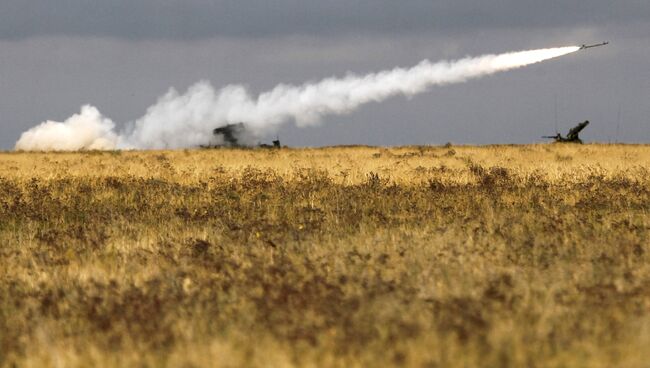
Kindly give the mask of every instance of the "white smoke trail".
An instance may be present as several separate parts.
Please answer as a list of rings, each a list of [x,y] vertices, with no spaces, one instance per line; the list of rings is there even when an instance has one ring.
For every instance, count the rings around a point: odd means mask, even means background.
[[[25,132],[16,144],[16,150],[69,150],[92,149],[158,149],[192,147],[211,142],[214,138],[212,132],[214,128],[234,122],[245,122],[248,128],[258,136],[274,131],[283,123],[294,121],[299,126],[315,125],[325,115],[347,113],[366,103],[378,102],[395,95],[411,96],[425,91],[432,86],[463,82],[467,80],[517,68],[565,55],[580,50],[575,46],[463,58],[456,61],[444,61],[433,63],[426,60],[411,68],[401,68],[360,76],[350,74],[343,78],[328,78],[316,83],[309,83],[298,86],[280,84],[273,89],[254,98],[241,85],[229,85],[217,91],[207,82],[198,82],[182,95],[172,89],[149,108],[143,117],[127,125],[126,129],[119,135],[113,132],[114,123],[103,117],[94,107],[84,106],[80,114],[76,115],[61,123],[48,121]]]

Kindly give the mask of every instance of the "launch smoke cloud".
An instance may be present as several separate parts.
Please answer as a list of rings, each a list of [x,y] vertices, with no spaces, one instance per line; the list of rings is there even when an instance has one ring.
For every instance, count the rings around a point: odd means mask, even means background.
[[[299,127],[317,124],[326,115],[347,113],[368,102],[379,102],[396,95],[410,96],[424,92],[430,87],[463,82],[472,79],[533,64],[568,54],[580,50],[577,46],[533,50],[466,58],[454,61],[431,62],[426,60],[411,68],[397,68],[361,76],[350,74],[342,78],[328,78],[316,83],[309,83],[297,86],[281,84],[271,90],[254,97],[242,85],[229,85],[217,91],[206,81],[197,83],[182,94],[172,89],[146,110],[144,117],[130,123],[119,133],[115,131],[115,124],[92,106],[83,106],[80,112],[62,122],[47,121],[24,132],[15,145],[16,150],[37,151],[111,150],[116,149],[166,149],[194,147],[211,142],[214,138],[212,133],[213,129],[233,122],[244,122],[252,133],[259,136],[276,131],[281,124],[293,121]]]

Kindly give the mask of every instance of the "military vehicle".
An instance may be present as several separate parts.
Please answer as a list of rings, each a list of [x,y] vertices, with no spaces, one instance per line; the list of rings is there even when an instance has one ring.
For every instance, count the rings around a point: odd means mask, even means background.
[[[563,137],[559,132],[554,136],[543,136],[542,138],[554,139],[558,143],[575,143],[582,144],[583,142],[579,137],[579,133],[589,124],[588,120],[581,123],[569,130],[569,131],[566,137]]]
[[[277,149],[282,148],[281,145],[280,140],[278,139],[272,141],[272,145],[264,144],[259,144],[258,147],[261,148]]]
[[[231,147],[239,147],[241,138],[246,132],[246,128],[244,123],[240,123],[234,124],[229,124],[222,127],[217,128],[213,130],[213,136],[220,136],[223,140],[223,145]]]
[[[213,132],[214,137],[216,138],[214,142],[207,145],[201,145],[202,148],[233,147],[248,147],[271,148],[281,148],[281,144],[279,139],[273,140],[272,145],[264,144],[253,144],[254,140],[254,136],[246,127],[244,123],[240,122],[235,124],[230,124],[214,129]]]

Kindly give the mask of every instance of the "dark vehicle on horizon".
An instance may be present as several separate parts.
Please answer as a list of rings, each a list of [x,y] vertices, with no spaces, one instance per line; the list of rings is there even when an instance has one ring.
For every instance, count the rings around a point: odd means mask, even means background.
[[[588,124],[589,126],[589,121],[587,120],[570,129],[566,137],[564,137],[559,133],[553,136],[544,136],[541,138],[554,139],[556,143],[574,143],[581,144],[584,142],[579,138],[579,134]]]
[[[239,123],[233,124],[228,124],[222,127],[217,128],[213,130],[213,136],[220,136],[223,140],[223,146],[236,147],[240,146],[239,142],[242,136],[245,134],[246,130],[244,123]]]
[[[203,148],[217,148],[222,147],[247,148],[251,148],[255,147],[260,148],[282,148],[279,138],[272,141],[272,145],[259,143],[257,144],[253,144],[255,138],[253,134],[249,131],[244,123],[240,122],[241,123],[228,124],[213,130],[213,135],[216,139],[212,143],[200,146]]]

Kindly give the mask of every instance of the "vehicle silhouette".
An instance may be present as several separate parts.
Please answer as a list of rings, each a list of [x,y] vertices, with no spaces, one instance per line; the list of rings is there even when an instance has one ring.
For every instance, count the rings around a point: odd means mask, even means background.
[[[543,136],[542,138],[554,139],[558,143],[576,143],[581,144],[584,142],[579,138],[579,134],[588,124],[589,126],[589,121],[587,120],[570,129],[566,137],[564,137],[559,133],[553,136]]]

